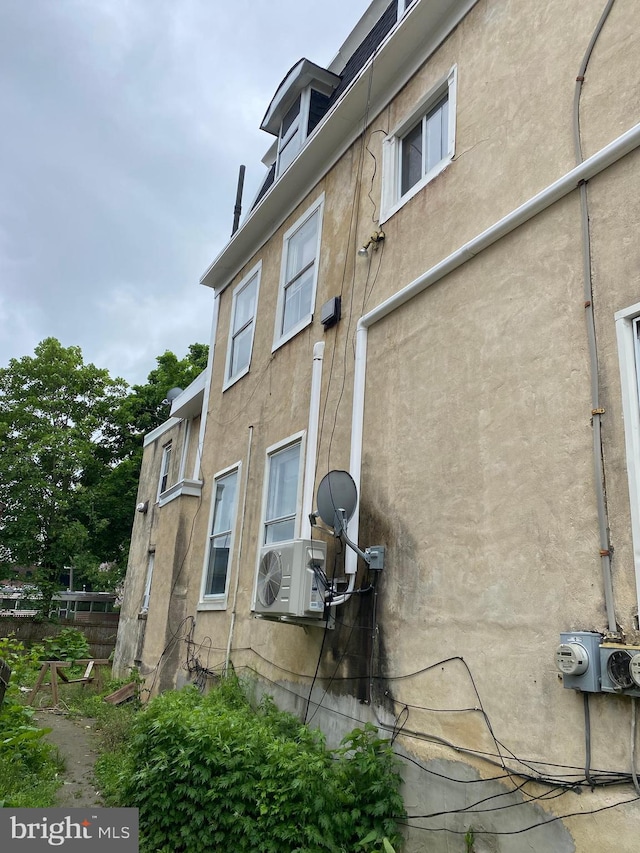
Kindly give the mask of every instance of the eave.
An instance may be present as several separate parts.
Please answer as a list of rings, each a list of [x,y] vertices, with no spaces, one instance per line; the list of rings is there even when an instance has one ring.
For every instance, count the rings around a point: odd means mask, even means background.
[[[275,232],[286,218],[303,200],[364,130],[364,116],[372,120],[393,98],[422,65],[437,49],[478,0],[419,0],[392,31],[330,111],[317,126],[298,155],[251,212],[200,279],[200,283],[221,292]]]

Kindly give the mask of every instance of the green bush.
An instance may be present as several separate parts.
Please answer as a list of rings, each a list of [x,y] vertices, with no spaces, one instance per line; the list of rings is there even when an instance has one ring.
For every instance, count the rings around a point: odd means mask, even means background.
[[[55,636],[45,638],[42,645],[41,660],[48,660],[71,661],[82,659],[86,659],[90,657],[90,649],[89,644],[83,632],[78,629],[71,627],[65,627]]]
[[[400,780],[388,742],[380,740],[373,726],[355,730],[337,751],[327,751],[323,736],[277,708],[269,698],[254,711],[236,680],[230,679],[204,697],[193,687],[160,695],[138,714],[125,749],[118,755],[102,756],[97,767],[106,804],[139,807],[142,853],[196,853],[224,848],[239,853],[259,850],[263,853],[370,851],[382,849],[384,840],[396,846],[400,841],[395,818],[405,813],[399,792]]]
[[[60,762],[53,747],[41,739],[47,730],[38,728],[32,721],[33,710],[6,699],[0,708],[0,766],[3,770],[0,774],[0,807],[25,807],[40,808],[54,805],[55,792],[59,784],[57,776],[60,769]]]
[[[40,647],[34,647],[27,649],[23,643],[16,638],[13,633],[8,636],[0,639],[0,658],[8,664],[12,671],[9,686],[9,695],[16,695],[20,686],[31,685],[35,679],[40,666],[39,651]]]

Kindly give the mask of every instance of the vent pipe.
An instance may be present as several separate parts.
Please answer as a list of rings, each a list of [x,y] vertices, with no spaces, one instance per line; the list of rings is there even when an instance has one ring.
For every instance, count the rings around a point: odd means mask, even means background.
[[[231,237],[235,234],[238,229],[242,208],[242,199],[245,171],[245,165],[240,165],[239,172],[236,199],[234,210],[234,216]]]

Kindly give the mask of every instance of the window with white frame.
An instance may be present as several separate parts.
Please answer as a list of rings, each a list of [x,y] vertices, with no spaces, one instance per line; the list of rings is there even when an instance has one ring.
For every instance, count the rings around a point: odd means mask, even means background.
[[[206,559],[201,599],[205,602],[213,600],[221,600],[226,596],[236,508],[239,467],[216,476],[214,483],[214,495],[209,540]]]
[[[293,160],[300,149],[304,140],[304,118],[308,112],[308,100],[309,90],[305,90],[299,94],[294,102],[285,115],[282,122],[278,144],[277,167],[277,175],[281,174]]]
[[[163,450],[158,491],[158,496],[159,496],[166,491],[169,485],[169,477],[171,460],[172,446],[172,442],[169,442],[163,446]]]
[[[416,108],[383,142],[383,165],[381,222],[385,221],[446,168],[453,158],[455,147],[456,69],[454,66],[446,78],[436,85],[420,102]]]
[[[416,1],[414,0],[398,0],[398,20],[403,17],[406,12],[411,5]]]
[[[640,302],[624,310],[617,312],[615,316],[622,394],[622,400],[627,472],[631,514],[631,527],[636,580],[636,591],[640,608]]]
[[[231,313],[231,319],[226,360],[224,390],[243,376],[249,371],[254,337],[258,295],[261,271],[261,262],[237,285],[234,291]]]
[[[298,520],[298,509],[300,502],[302,443],[301,438],[293,442],[269,449],[267,469],[263,533],[262,544],[269,544],[295,538]]]
[[[147,613],[149,608],[151,587],[155,558],[155,552],[150,551],[148,557],[147,573],[146,576],[142,602],[140,610],[140,613]]]
[[[315,305],[324,196],[323,194],[316,202],[284,235],[280,285],[276,315],[276,324],[273,351],[311,323]]]

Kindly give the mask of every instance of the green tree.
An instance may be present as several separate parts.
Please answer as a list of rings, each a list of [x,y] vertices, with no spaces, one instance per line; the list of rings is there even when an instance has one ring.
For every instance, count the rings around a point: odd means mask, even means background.
[[[183,360],[168,350],[156,359],[157,367],[149,373],[147,383],[130,387],[121,379],[111,379],[107,370],[84,364],[80,347],[64,348],[55,338],[48,338],[36,347],[34,356],[11,360],[8,367],[0,369],[0,564],[36,567],[36,581],[48,597],[59,585],[65,567],[74,566],[75,585],[83,584],[104,590],[113,589],[123,576],[126,566],[143,446],[143,436],[169,417],[169,407],[165,401],[168,389],[187,386],[207,366],[208,346],[194,343]]]
[[[36,347],[34,355],[11,360],[7,368],[0,368],[0,500],[4,506],[0,521],[1,561],[6,564],[36,567],[36,579],[46,601],[59,585],[61,572],[80,558],[95,565],[113,556],[93,551],[97,534],[109,526],[110,518],[92,509],[91,486],[117,464],[117,443],[114,436],[114,417],[126,395],[127,387],[123,380],[111,378],[106,370],[84,363],[80,347],[64,347],[54,338],[47,338]]]

